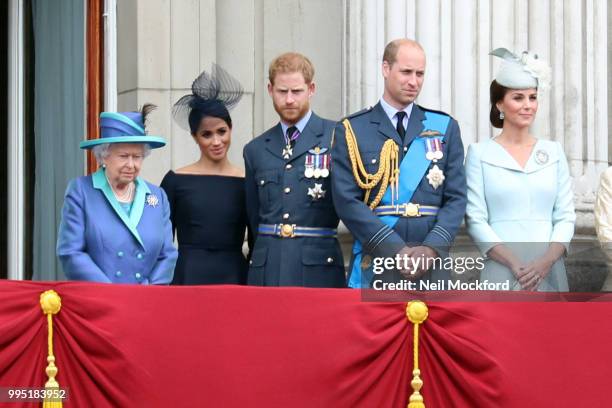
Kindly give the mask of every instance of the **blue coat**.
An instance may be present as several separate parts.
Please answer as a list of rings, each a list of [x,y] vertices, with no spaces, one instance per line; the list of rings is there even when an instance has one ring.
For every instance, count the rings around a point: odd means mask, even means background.
[[[288,223],[303,227],[337,228],[339,221],[333,205],[330,178],[309,178],[305,176],[305,162],[310,150],[317,148],[331,150],[331,137],[335,122],[323,119],[313,113],[297,141],[290,159],[283,159],[284,139],[280,123],[265,132],[247,144],[244,149],[247,212],[251,230],[255,237],[254,247],[251,251],[248,283],[254,285],[279,286],[344,287],[345,279],[342,251],[336,238],[304,237],[284,238],[258,234],[258,225]],[[314,201],[308,194],[309,189],[315,188],[315,183],[319,183],[326,196]]]
[[[333,163],[332,184],[335,208],[340,218],[363,247],[363,253],[373,258],[380,257],[393,257],[404,246],[425,245],[435,249],[440,256],[446,256],[464,217],[466,204],[466,184],[463,164],[464,150],[457,121],[442,112],[429,111],[445,118],[448,123],[447,128],[441,130],[445,140],[442,144],[443,158],[435,164],[442,170],[446,178],[441,186],[434,188],[429,182],[426,176],[435,163],[431,162],[417,185],[410,202],[417,204],[440,207],[437,216],[425,216],[409,218],[401,217],[392,228],[382,222],[364,202],[364,192],[356,183],[347,150],[347,145],[344,126],[340,122],[336,128],[335,136],[336,142],[332,151]],[[380,153],[383,145],[389,139],[394,140],[399,147],[399,159],[401,163],[412,142],[423,132],[427,109],[414,105],[409,119],[405,138],[403,142],[380,103],[374,106],[356,113],[348,117],[355,135],[361,157],[368,173],[373,174],[378,170]],[[402,277],[396,273],[388,280],[397,280]],[[448,274],[444,273],[433,278],[447,278]],[[370,197],[375,196],[378,190],[374,190]],[[354,256],[349,271],[353,270]]]
[[[136,191],[129,217],[117,201],[105,177],[104,170],[100,169],[92,175],[77,178],[71,181],[66,191],[62,213],[57,245],[57,254],[62,264],[64,272],[69,279],[113,283],[152,284],[167,284],[171,281],[178,253],[173,246],[169,204],[166,195],[163,190],[139,178],[136,179]]]

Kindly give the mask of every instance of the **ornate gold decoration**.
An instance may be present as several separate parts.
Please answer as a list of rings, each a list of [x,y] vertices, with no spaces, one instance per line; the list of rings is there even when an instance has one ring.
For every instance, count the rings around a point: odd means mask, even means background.
[[[48,290],[40,294],[40,303],[43,314],[47,315],[48,333],[48,353],[47,360],[48,364],[45,370],[48,377],[45,387],[46,390],[60,390],[59,384],[56,379],[58,369],[55,365],[55,357],[53,351],[53,315],[57,314],[61,308],[61,297],[53,290]],[[43,402],[43,408],[62,408],[63,406],[61,401],[50,399],[45,399]]]
[[[280,232],[282,237],[286,238],[290,238],[294,237],[294,229],[295,225],[287,224],[281,224]]]
[[[420,216],[420,206],[419,204],[409,203],[405,203],[404,205],[403,203],[404,211],[404,216],[407,217],[415,217]]]
[[[425,137],[429,137],[441,135],[441,133],[440,132],[436,130],[431,130],[429,129],[424,131],[418,136]]]
[[[361,189],[365,190],[364,202],[367,204],[372,190],[380,185],[379,190],[375,198],[369,204],[370,209],[374,209],[381,201],[389,184],[391,185],[392,193],[392,203],[396,201],[399,184],[399,146],[391,139],[387,140],[383,145],[380,153],[379,166],[376,174],[369,174],[363,165],[355,135],[349,120],[345,119],[343,123],[345,130],[348,153],[351,162],[353,174],[356,182]]]
[[[408,302],[406,309],[406,314],[409,321],[413,323],[414,331],[414,362],[413,377],[411,384],[413,392],[409,399],[408,408],[425,408],[423,396],[419,393],[423,385],[423,381],[420,377],[420,371],[418,361],[418,348],[419,326],[421,324],[428,318],[428,308],[423,301],[414,301]]]
[[[372,258],[371,256],[367,254],[363,254],[362,256],[360,265],[362,269],[366,269],[370,267],[372,263]]]

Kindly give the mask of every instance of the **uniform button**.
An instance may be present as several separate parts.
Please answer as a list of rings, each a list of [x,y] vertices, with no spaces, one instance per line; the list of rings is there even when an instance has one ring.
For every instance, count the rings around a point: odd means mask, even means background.
[[[284,213],[283,215],[283,219],[287,220],[288,218],[289,220],[290,214],[288,213]]]
[[[292,165],[290,164],[286,164],[285,168],[288,170],[290,170],[292,167]]]
[[[120,271],[116,271],[115,275],[116,277],[120,277],[122,276],[122,272]]]
[[[327,259],[327,263],[331,263],[335,260],[331,257],[328,257]]]
[[[143,255],[142,253],[138,253],[137,255],[137,259],[141,260],[142,258],[143,260]]]
[[[252,265],[253,263],[253,262],[251,259],[249,262],[249,265]]]
[[[265,183],[266,182],[262,179],[261,181],[260,179],[260,185],[264,185]]]
[[[123,251],[119,251],[118,253],[117,251],[117,255],[118,257],[122,257],[124,256],[124,252]]]
[[[404,152],[407,152],[408,148],[408,147],[405,146],[403,149]]]
[[[135,276],[136,279],[139,280],[143,277],[142,276],[140,273],[136,273]]]
[[[373,158],[375,159],[372,159],[371,162],[372,164],[376,164],[377,160],[378,159]]]
[[[290,187],[286,187],[284,190],[284,191],[286,194],[290,193],[291,189]]]

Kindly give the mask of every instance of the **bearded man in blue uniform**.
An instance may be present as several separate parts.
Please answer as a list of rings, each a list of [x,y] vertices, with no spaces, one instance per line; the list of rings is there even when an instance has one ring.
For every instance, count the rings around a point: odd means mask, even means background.
[[[315,93],[314,68],[311,62],[303,55],[291,52],[280,55],[270,63],[268,92],[281,121],[247,144],[244,149],[247,213],[251,230],[255,239],[249,262],[248,283],[252,285],[273,286],[345,287],[345,277],[342,253],[336,236],[339,220],[333,206],[330,182],[331,166],[330,149],[335,122],[320,117],[310,109],[310,100]]]
[[[437,262],[447,257],[451,245],[464,217],[466,204],[466,184],[463,164],[464,150],[457,121],[445,113],[423,108],[414,102],[421,90],[424,81],[426,61],[424,50],[417,42],[405,38],[391,41],[385,48],[382,64],[382,73],[384,77],[384,94],[376,105],[351,115],[336,126],[333,153],[332,189],[336,211],[355,238],[348,280],[349,287],[371,287],[376,280],[393,282],[450,279],[450,270],[439,267],[445,262]],[[382,271],[375,269],[381,258],[393,258],[400,261]]]

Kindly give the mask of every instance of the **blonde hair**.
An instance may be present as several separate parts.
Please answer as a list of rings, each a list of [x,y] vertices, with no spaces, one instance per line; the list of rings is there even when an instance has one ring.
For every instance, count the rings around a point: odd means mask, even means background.
[[[291,73],[298,72],[302,74],[306,83],[309,84],[312,82],[315,72],[314,67],[310,60],[302,54],[294,52],[287,52],[276,57],[271,63],[269,69],[269,81],[273,86],[277,74],[284,73]]]

